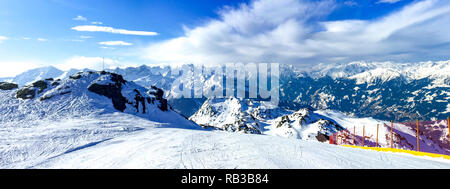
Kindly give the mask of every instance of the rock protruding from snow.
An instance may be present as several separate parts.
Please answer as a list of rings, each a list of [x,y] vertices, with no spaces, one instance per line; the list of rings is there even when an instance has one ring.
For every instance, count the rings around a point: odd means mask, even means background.
[[[212,127],[227,131],[236,132],[240,132],[252,134],[266,134],[279,136],[289,138],[293,138],[309,140],[327,141],[330,135],[345,129],[327,117],[316,114],[309,108],[302,108],[295,112],[279,108],[268,103],[246,99],[239,99],[231,97],[229,98],[213,98],[207,99],[201,108],[189,119],[204,127]]]
[[[18,85],[14,83],[4,82],[0,82],[0,90],[10,90],[18,88]]]
[[[81,72],[76,74],[69,77],[69,79],[75,80],[79,80],[90,75],[98,75],[98,78],[91,83],[87,88],[89,91],[108,98],[111,99],[114,108],[119,111],[124,112],[127,107],[127,104],[135,108],[136,112],[139,112],[144,114],[148,112],[147,109],[150,104],[155,105],[162,111],[168,111],[168,107],[167,100],[163,98],[164,92],[163,90],[153,86],[150,91],[131,82],[126,81],[121,75],[114,73],[104,71],[96,72],[88,71],[90,72]]]
[[[314,112],[307,108],[303,108],[291,114],[282,116],[273,120],[270,129],[274,134],[280,136],[290,138],[296,138],[308,140],[317,140],[323,142],[327,141],[330,135],[339,131],[344,130],[344,128],[338,124],[333,121],[329,120],[325,117],[317,115]]]
[[[23,87],[19,89],[16,93],[16,98],[23,99],[33,99],[37,94],[41,94],[42,93],[47,89],[49,85],[56,85],[53,83],[53,79],[49,78],[51,79],[41,80],[37,81],[29,85]]]
[[[127,104],[135,108],[137,112],[145,113],[149,111],[146,111],[149,103],[155,105],[162,111],[168,111],[168,107],[167,100],[163,98],[164,94],[163,90],[153,86],[151,91],[123,79],[122,75],[104,71],[96,72],[89,71],[85,72],[79,72],[73,75],[69,76],[68,81],[55,80],[51,78],[37,81],[21,88],[16,93],[16,98],[21,99],[33,99],[39,95],[40,96],[39,100],[43,101],[53,98],[53,97],[71,93],[73,87],[77,90],[88,90],[88,91],[111,99],[113,107],[117,110],[124,112],[127,107]],[[84,84],[88,83],[87,88],[80,88],[82,82]]]
[[[189,119],[204,127],[214,127],[223,130],[233,132],[239,132],[253,134],[262,134],[261,129],[257,119],[252,115],[249,106],[248,101],[242,100],[232,97],[228,98],[211,98],[205,101],[205,102],[197,112],[192,116]]]
[[[155,96],[156,100],[158,100],[160,103],[161,104],[157,106],[163,111],[167,111],[168,110],[168,106],[167,99],[164,99],[164,91],[162,89],[155,87],[157,86],[152,86],[151,88],[155,91],[150,91],[149,94],[151,94]],[[153,103],[153,100],[152,101]]]
[[[164,123],[173,123],[184,128],[200,128],[196,124],[174,111],[164,97],[164,91],[158,87],[146,88],[141,86],[133,82],[126,81],[121,75],[114,73],[103,71],[83,71],[70,76],[65,79],[51,79],[39,80],[30,84],[17,89],[9,90],[0,90],[0,103],[6,108],[0,109],[0,114],[4,115],[2,122],[12,123],[17,121],[24,122],[31,122],[35,120],[46,119],[59,119],[69,117],[85,116],[96,115],[100,113],[110,113],[121,112],[134,115],[157,122]]]
[[[103,84],[99,82],[97,83],[92,83],[88,88],[89,91],[100,95],[105,96],[111,99],[114,107],[116,109],[123,112],[126,108],[127,99],[122,95],[122,84],[125,84],[126,81],[122,78],[122,76],[112,73],[108,73],[110,82]],[[76,74],[78,75],[70,76],[70,78],[74,79],[78,79],[82,76],[80,74]],[[108,74],[105,72],[101,72],[102,75]],[[136,104],[138,103],[137,101]]]

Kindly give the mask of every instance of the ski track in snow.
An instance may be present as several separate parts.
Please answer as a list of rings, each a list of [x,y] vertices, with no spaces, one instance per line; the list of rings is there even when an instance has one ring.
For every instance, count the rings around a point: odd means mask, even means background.
[[[71,145],[48,140],[44,137],[55,138],[69,137],[68,133],[51,131],[51,135],[40,134],[41,142],[34,141],[31,146],[28,140],[17,140],[13,143],[8,144],[2,143],[1,153],[5,154],[11,147],[4,149],[5,145],[12,145],[19,149],[23,147],[28,154],[20,161],[6,163],[2,154],[1,168],[165,168],[187,169],[222,168],[240,169],[279,168],[323,168],[330,169],[353,168],[361,169],[368,168],[450,168],[450,161],[433,158],[416,157],[411,155],[380,152],[342,147],[319,142],[285,138],[275,136],[234,133],[219,131],[207,131],[191,129],[177,128],[173,125],[164,125],[120,113],[111,115],[105,115],[96,120],[81,120],[73,121],[69,124],[62,122],[51,124],[63,130],[83,127],[92,129],[92,127],[102,127],[108,124],[104,119],[110,119],[110,124],[114,123],[125,128],[138,125],[140,129],[122,132],[113,126],[109,132],[99,132],[88,136],[75,135]],[[123,121],[125,118],[136,121]],[[14,155],[20,156],[20,152]]]

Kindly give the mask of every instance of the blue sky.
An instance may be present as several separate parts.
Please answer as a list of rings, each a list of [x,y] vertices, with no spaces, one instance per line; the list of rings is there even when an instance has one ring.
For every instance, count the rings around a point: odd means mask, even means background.
[[[4,68],[0,73],[0,77],[12,76],[28,69],[40,66],[51,65],[63,69],[89,67],[98,69],[101,57],[105,57],[108,66],[133,66],[143,64],[170,63],[203,63],[246,62],[274,62],[304,65],[362,60],[371,61],[389,61],[410,62],[430,60],[447,60],[450,41],[448,33],[450,28],[441,23],[447,23],[450,10],[448,1],[432,0],[321,0],[317,1],[299,0],[167,0],[162,1],[144,0],[135,1],[127,0],[1,0],[0,4],[0,63]]]

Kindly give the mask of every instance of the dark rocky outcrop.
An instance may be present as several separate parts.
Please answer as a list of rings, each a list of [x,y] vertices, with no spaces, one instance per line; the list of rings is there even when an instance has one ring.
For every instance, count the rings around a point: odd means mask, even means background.
[[[168,111],[168,106],[167,99],[163,99],[160,101],[160,105],[158,105],[158,108],[162,111]]]
[[[158,100],[160,103],[160,105],[158,105],[158,109],[159,108],[163,111],[168,111],[168,104],[167,99],[164,99],[164,91],[162,89],[155,87],[157,86],[152,86],[152,89],[156,90],[154,91],[150,91],[149,93],[155,96],[156,100]]]
[[[50,84],[53,86],[58,86],[60,83],[56,81],[55,81]]]
[[[18,85],[14,83],[2,82],[0,82],[0,90],[10,90],[18,88]]]
[[[142,113],[146,113],[146,101],[145,103],[146,98],[143,97],[140,92],[136,89],[134,89],[135,94],[136,92],[134,100],[136,101],[135,106],[137,112],[139,112],[139,104],[142,104],[143,109]]]
[[[319,133],[326,135],[328,134],[337,132],[345,130],[345,128],[336,123],[332,121],[323,119],[320,119],[317,121],[319,129]]]
[[[123,76],[122,78],[122,75],[117,74],[108,72],[107,73],[111,75],[111,81],[115,82],[117,84],[124,84],[128,81],[124,80]]]
[[[116,109],[123,112],[126,108],[127,99],[122,95],[121,90],[121,84],[117,84],[102,85],[95,83],[91,85],[88,88],[89,91],[100,95],[105,96],[111,99],[114,107]]]
[[[326,135],[319,132],[318,131],[316,138],[317,140],[321,142],[325,142],[329,140],[329,136]]]
[[[42,80],[38,81],[37,81],[33,83],[32,82],[32,86],[38,88],[38,93],[42,93],[47,87],[47,82],[46,82]]]
[[[16,93],[16,98],[25,99],[32,99],[34,98],[36,93],[36,89],[31,87],[26,87],[19,89]]]
[[[48,83],[47,82],[43,80],[38,80],[40,81],[37,81],[20,89],[16,92],[16,98],[25,99],[32,99],[35,97],[36,93],[42,93],[48,87]]]
[[[281,127],[281,125],[282,127],[284,123],[288,123],[292,120],[290,120],[288,115],[283,115],[281,118],[281,119],[278,123],[276,127],[277,128]],[[290,124],[288,124],[288,128],[291,128]]]
[[[123,112],[126,108],[126,104],[129,103],[125,97],[123,96],[121,91],[122,89],[122,84],[125,84],[127,81],[123,79],[121,75],[109,72],[103,71],[102,71],[98,73],[101,73],[99,74],[104,75],[108,74],[112,77],[110,79],[115,83],[111,84],[103,85],[95,83],[90,85],[88,88],[89,91],[100,95],[105,96],[111,99],[114,107],[116,109]],[[79,73],[80,77],[74,77],[80,79],[81,77],[81,73],[80,75]],[[138,105],[135,105],[135,106],[138,111]],[[144,110],[145,112],[145,107]]]

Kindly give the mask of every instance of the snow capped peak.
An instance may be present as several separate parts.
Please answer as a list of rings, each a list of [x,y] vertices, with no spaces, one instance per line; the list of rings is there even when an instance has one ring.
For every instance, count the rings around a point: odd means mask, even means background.
[[[402,76],[407,81],[420,79],[428,77],[432,79],[440,80],[442,78],[446,78],[450,77],[450,60],[443,61],[433,62],[433,61],[413,63],[399,63],[387,61],[388,62],[372,62],[360,61],[338,64],[319,64],[313,68],[309,74],[314,77],[318,77],[329,76],[333,78],[344,78],[357,79],[358,83],[374,81],[379,79],[385,82],[391,79]],[[367,75],[371,79],[364,79]],[[442,81],[438,81],[439,84],[442,84]]]
[[[64,73],[64,72],[52,66],[45,66],[47,67],[42,67],[29,70],[23,73],[18,75],[12,79],[12,82],[16,83],[20,86],[26,85],[38,80],[42,80],[48,78],[55,78],[59,76]]]
[[[257,121],[255,117],[251,113],[252,106],[250,102],[245,100],[229,97],[231,98],[211,98],[207,99],[198,111],[193,115],[189,119],[204,127],[213,127],[228,131],[237,132],[260,134],[261,130]]]
[[[248,133],[273,135],[290,138],[317,140],[324,142],[333,133],[343,130],[341,126],[323,116],[318,115],[308,108],[303,108],[294,112],[277,107],[270,106],[266,106],[261,102],[249,99],[239,99],[233,97],[229,98],[215,98],[207,99],[198,111],[189,119],[205,127],[212,127],[227,131]]]
[[[427,62],[413,63],[379,62],[356,61],[344,64],[320,64],[308,70],[303,70],[293,65],[280,64],[280,107],[296,110],[301,107],[311,107],[319,109],[335,109],[360,116],[371,116],[381,119],[394,119],[401,120],[418,118],[415,112],[420,112],[421,116],[441,118],[445,116],[447,106],[446,102],[450,94],[446,91],[450,88],[450,61]],[[112,71],[123,76],[126,80],[134,82],[149,89],[152,85],[165,90],[164,94],[175,110],[188,117],[194,114],[204,102],[204,98],[190,99],[184,99],[179,89],[183,86],[193,86],[194,81],[181,76],[181,74],[172,74],[172,69],[182,66],[194,67],[200,65],[189,64],[185,65],[144,65],[137,67],[116,68]],[[195,78],[202,83],[204,88],[210,88],[220,84],[217,77],[212,77],[211,73],[199,73]],[[39,74],[35,77],[28,76],[20,83],[10,79],[4,79],[4,81],[16,83],[22,86],[47,78]],[[59,79],[64,79],[77,72],[77,70],[70,70],[54,78]],[[430,108],[425,103],[432,101],[439,104]],[[276,109],[276,107],[268,108],[270,103],[262,102],[264,109]],[[202,88],[197,88],[193,90],[202,90]],[[395,112],[392,114],[386,111]]]
[[[267,122],[271,124],[269,125],[267,133],[289,138],[296,138],[306,140],[317,140],[323,142],[327,141],[329,138],[329,136],[336,132],[344,130],[344,128],[329,118],[315,113],[308,108],[302,108],[297,111],[290,114],[285,115]]]
[[[377,68],[360,73],[349,77],[351,79],[355,79],[357,84],[368,83],[372,83],[377,81],[381,81],[383,83],[385,82],[401,76],[401,74],[397,71],[390,68],[383,68],[379,67]]]
[[[347,77],[367,71],[373,69],[377,67],[376,63],[371,63],[363,61],[359,61],[357,62],[352,62],[344,64],[324,64],[322,63],[312,68],[311,72],[309,74],[314,77],[318,77],[329,76],[333,78]]]

